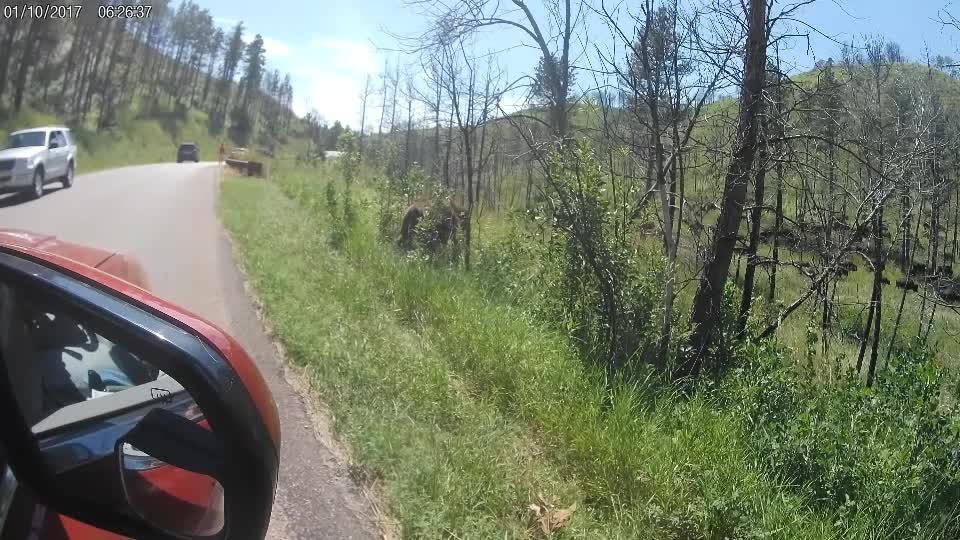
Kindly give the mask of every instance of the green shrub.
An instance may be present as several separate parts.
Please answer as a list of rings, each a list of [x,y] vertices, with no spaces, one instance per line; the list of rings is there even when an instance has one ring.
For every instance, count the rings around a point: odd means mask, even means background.
[[[357,138],[349,128],[340,134],[336,142],[336,148],[343,153],[337,161],[342,173],[345,184],[349,187],[357,177],[361,161],[359,145]]]
[[[953,537],[960,533],[957,502],[960,492],[960,419],[956,418],[957,377],[940,366],[931,353],[917,346],[892,358],[890,365],[880,369],[874,387],[866,388],[854,373],[838,370],[834,383],[824,383],[803,370],[785,364],[772,344],[753,345],[746,354],[753,360],[729,379],[729,404],[741,412],[746,424],[752,432],[751,443],[766,468],[825,510],[833,510],[845,521],[864,518],[899,537],[923,534],[928,524],[943,522]]]
[[[490,297],[517,307],[521,307],[544,316],[559,310],[559,306],[555,305],[556,295],[554,294],[558,275],[555,267],[544,263],[549,248],[528,231],[521,218],[513,217],[508,234],[492,239],[476,250],[474,256],[473,271],[482,286],[482,290]]]
[[[624,367],[651,361],[657,340],[656,317],[659,287],[655,285],[658,266],[642,255],[631,237],[623,233],[622,215],[626,213],[624,208],[617,207],[606,194],[606,181],[595,155],[587,143],[581,142],[574,148],[551,156],[547,173],[550,212],[541,216],[553,226],[545,261],[557,269],[558,277],[554,285],[557,311],[553,318],[561,322],[584,358],[594,359],[607,369],[609,379]]]

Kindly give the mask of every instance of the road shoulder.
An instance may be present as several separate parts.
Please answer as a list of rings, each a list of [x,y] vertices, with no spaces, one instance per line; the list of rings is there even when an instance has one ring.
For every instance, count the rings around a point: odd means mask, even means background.
[[[390,538],[376,494],[357,485],[351,478],[349,452],[337,440],[332,431],[332,419],[329,413],[311,393],[302,372],[287,364],[282,347],[271,338],[272,333],[268,322],[262,317],[259,300],[249,282],[240,257],[228,232],[221,226],[220,237],[222,260],[220,265],[232,333],[256,361],[269,385],[281,413],[281,425],[283,438],[280,476],[272,521],[267,538],[279,540],[329,538],[356,539]]]

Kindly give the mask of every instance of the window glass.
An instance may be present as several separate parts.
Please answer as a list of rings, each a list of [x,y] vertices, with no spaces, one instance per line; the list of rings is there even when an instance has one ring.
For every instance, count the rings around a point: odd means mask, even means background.
[[[51,415],[93,400],[135,388],[150,383],[157,385],[158,378],[162,376],[160,370],[144,360],[141,353],[128,347],[125,342],[106,335],[86,318],[79,318],[40,298],[4,291],[4,286],[0,283],[0,305],[0,328],[7,328],[2,354],[24,414],[30,424],[34,426]]]
[[[46,142],[46,133],[42,131],[31,131],[14,134],[9,137],[5,146],[7,149],[28,147],[45,146]]]

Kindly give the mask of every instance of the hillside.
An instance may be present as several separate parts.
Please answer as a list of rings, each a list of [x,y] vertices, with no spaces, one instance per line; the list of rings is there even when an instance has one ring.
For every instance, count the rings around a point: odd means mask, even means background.
[[[241,21],[228,31],[217,27],[210,12],[189,1],[175,7],[164,3],[151,10],[149,19],[99,21],[93,8],[84,9],[80,18],[57,20],[31,20],[27,25],[6,19],[0,20],[0,133],[48,123],[65,124],[73,130],[82,149],[80,171],[118,165],[172,159],[177,142],[198,142],[203,159],[215,159],[219,144],[272,149],[283,144],[296,121],[291,106],[294,91],[289,78],[267,64],[263,39],[259,34],[245,40],[245,27]]]
[[[206,126],[206,114],[196,111],[189,111],[186,119],[165,117],[135,118],[121,121],[118,125],[100,132],[82,128],[72,128],[78,144],[78,174],[114,167],[170,161],[175,159],[177,144],[181,142],[195,142],[199,145],[201,161],[216,160],[220,139],[210,135]],[[53,124],[64,125],[69,123],[54,115],[26,109],[14,116],[0,121],[0,136],[5,140],[9,132],[26,128]]]
[[[958,254],[958,198],[953,195],[959,163],[950,150],[941,153],[943,172],[920,192],[907,186],[907,207],[901,197],[892,198],[884,215],[883,245],[889,261],[882,275],[884,343],[892,343],[894,326],[898,337],[924,336],[944,361],[953,364],[959,349],[960,316],[950,307],[931,308],[939,291],[960,291],[960,281],[950,264]],[[760,267],[753,288],[763,293],[751,324],[763,325],[808,289],[813,272],[824,263],[815,248],[824,229],[824,208],[833,204],[837,221],[831,245],[845,243],[864,203],[863,164],[848,153],[836,152],[834,188],[829,188],[825,150],[801,138],[789,152],[781,180],[774,165],[768,171],[758,255],[765,261],[772,261],[777,181],[783,184],[777,291],[769,302],[770,266]],[[737,115],[736,100],[723,98],[706,106],[696,127],[686,161],[685,186],[678,212],[678,253],[679,311],[688,310],[705,247],[709,244],[718,214],[723,177]],[[518,112],[513,119],[497,118],[475,129],[474,152],[485,165],[477,167],[478,227],[484,242],[497,241],[522,222],[503,223],[513,211],[542,211],[544,181],[537,165],[531,165],[524,141],[512,123],[536,131],[537,125],[521,117],[545,117],[542,111],[531,109]],[[908,156],[907,137],[943,137],[942,143],[954,147],[960,129],[950,124],[960,117],[960,82],[934,66],[897,62],[881,68],[882,100],[891,178],[904,174],[899,160],[923,161]],[[402,171],[416,163],[450,189],[460,204],[465,204],[462,144],[457,130],[423,128],[370,138],[370,154],[389,171]],[[829,322],[818,347],[856,363],[873,278],[870,241],[854,241],[838,278],[832,280]],[[570,119],[580,140],[589,140],[604,169],[613,168],[617,185],[606,184],[610,194],[644,191],[643,149],[622,152],[623,145],[640,143],[628,135],[636,124],[621,107],[602,108],[593,101],[575,106]],[[875,107],[869,103],[872,72],[868,66],[834,66],[832,89],[841,100],[830,118],[847,127],[841,144],[855,153],[871,156],[876,129],[860,129],[857,116]],[[793,75],[783,87],[797,110],[783,120],[794,137],[812,132],[818,120],[807,113],[828,90],[823,66],[812,71]],[[808,325],[822,315],[823,303],[816,296],[778,330],[784,343],[799,353],[809,349]],[[658,232],[660,217],[655,202],[647,202],[647,211],[628,227],[646,232],[636,238],[637,245],[655,251],[662,241]],[[906,291],[897,287],[897,280],[907,281],[907,267],[928,267],[931,247],[939,249],[936,266],[950,269],[925,286]],[[731,273],[737,286],[743,286],[751,224],[744,216]],[[905,244],[913,251],[910,263],[895,262]],[[930,227],[938,227],[938,242],[930,243]],[[943,211],[935,223],[930,222],[934,207]],[[943,134],[937,136],[930,126],[942,124]],[[748,188],[748,204],[753,204],[754,187]],[[829,204],[828,189],[835,189],[834,202]],[[448,150],[452,158],[448,166],[442,164]],[[529,233],[543,234],[535,227]]]

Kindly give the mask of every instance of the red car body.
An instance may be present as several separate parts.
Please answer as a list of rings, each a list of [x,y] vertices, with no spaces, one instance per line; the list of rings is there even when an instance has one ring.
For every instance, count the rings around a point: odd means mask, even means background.
[[[253,361],[242,347],[224,331],[207,321],[150,293],[145,273],[138,261],[126,255],[62,241],[53,236],[12,229],[0,229],[0,246],[11,248],[120,293],[200,334],[208,343],[216,348],[234,369],[253,399],[274,444],[275,450],[279,454],[281,438],[278,410],[266,383]],[[38,538],[42,540],[117,540],[125,537],[94,527],[54,512],[46,512]],[[195,479],[179,478],[176,471],[167,472],[162,467],[150,472],[150,482],[176,493],[185,504],[199,504],[211,495],[212,486],[207,482],[199,482]]]

